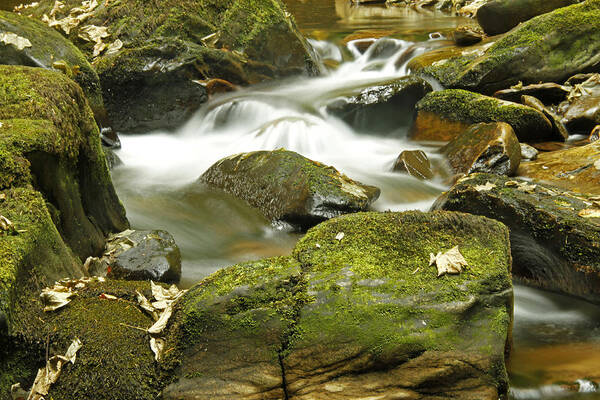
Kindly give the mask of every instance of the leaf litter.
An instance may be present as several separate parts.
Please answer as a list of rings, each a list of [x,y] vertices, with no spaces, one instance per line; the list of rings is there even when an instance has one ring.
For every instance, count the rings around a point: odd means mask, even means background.
[[[462,268],[468,266],[468,265],[462,254],[460,252],[458,246],[456,246],[444,253],[438,251],[437,256],[430,252],[430,259],[429,266],[436,265],[437,269],[437,276],[439,277],[445,274],[459,274],[462,270]]]

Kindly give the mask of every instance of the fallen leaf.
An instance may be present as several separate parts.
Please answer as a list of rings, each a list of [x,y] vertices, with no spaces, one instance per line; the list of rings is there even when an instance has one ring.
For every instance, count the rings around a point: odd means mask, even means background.
[[[137,299],[139,304],[141,308],[148,312],[153,318],[155,321],[158,320],[158,315],[156,311],[157,311],[146,297],[138,291],[136,291]]]
[[[64,357],[68,359],[72,364],[74,364],[76,359],[76,355],[79,350],[82,346],[83,345],[80,339],[76,337],[69,347]]]
[[[28,39],[21,37],[16,34],[9,32],[0,33],[0,42],[6,45],[11,45],[15,47],[21,52],[24,48],[32,47],[31,43]]]
[[[155,355],[155,359],[156,361],[160,361],[162,357],[162,354],[164,349],[165,343],[164,339],[158,338],[151,338],[150,341],[150,345],[151,349]]]
[[[343,232],[339,232],[336,236],[335,239],[339,241],[340,241],[344,238],[345,234]]]
[[[60,285],[56,285],[51,288],[44,288],[41,293],[40,297],[44,306],[44,312],[54,311],[59,309],[69,304],[72,299],[75,295],[70,289],[64,286]]]
[[[123,43],[120,39],[116,39],[116,40],[108,45],[106,50],[105,55],[110,55],[115,54],[123,47]]]
[[[458,274],[462,271],[462,267],[464,267],[468,265],[466,261],[462,255],[459,251],[458,246],[456,246],[443,254],[439,251],[437,255],[430,253],[430,266],[435,264],[438,272],[437,277],[441,276],[445,274]]]
[[[16,233],[16,230],[13,223],[7,218],[1,215],[0,216],[0,230],[10,233]]]
[[[600,218],[600,209],[583,209],[577,214],[580,216],[584,218]]]
[[[148,329],[148,333],[155,335],[161,334],[164,329],[165,329],[172,314],[173,308],[172,310],[172,305],[168,305],[166,309],[162,312],[157,322]]]
[[[113,300],[117,300],[118,298],[116,296],[104,293],[103,293],[98,297],[101,299]]]
[[[496,185],[488,181],[486,184],[482,185],[477,185],[473,188],[476,188],[474,189],[480,192],[484,191],[488,191],[496,187]]]

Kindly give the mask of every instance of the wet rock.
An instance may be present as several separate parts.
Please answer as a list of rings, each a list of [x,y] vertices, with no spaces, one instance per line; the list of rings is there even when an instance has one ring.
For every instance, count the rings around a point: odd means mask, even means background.
[[[16,231],[2,238],[0,265],[0,310],[6,314],[10,325],[14,316],[13,307],[16,296],[66,276],[81,276],[81,260],[100,253],[104,247],[106,234],[127,229],[128,224],[123,207],[116,195],[101,147],[98,129],[82,89],[62,73],[36,68],[17,66],[0,66],[0,190],[6,197],[0,201],[0,212],[14,224]]]
[[[206,88],[194,82],[199,80],[222,79],[237,85],[245,85],[279,77],[297,74],[318,72],[312,50],[279,0],[235,0],[219,3],[208,0],[195,0],[175,4],[171,1],[143,2],[126,0],[93,6],[82,24],[72,27],[66,34],[94,63],[102,84],[107,109],[116,129],[120,131],[146,131],[159,128],[173,128],[184,122],[207,98]],[[104,39],[105,50],[98,52],[93,43],[81,39],[83,26],[107,27],[108,37]],[[81,5],[81,0],[65,0],[64,5],[49,20],[63,21]],[[55,0],[41,0],[40,5],[31,11],[35,17],[42,19],[44,14],[50,16]]]
[[[593,0],[560,9],[541,15],[521,24],[504,36],[475,49],[444,60],[439,58],[432,63],[423,62],[427,57],[422,57],[420,62],[411,63],[414,69],[420,65],[417,71],[434,76],[444,87],[467,89],[487,94],[506,88],[521,82],[525,85],[541,82],[562,82],[574,74],[596,69],[600,60],[600,2]]]
[[[433,178],[433,172],[429,160],[424,152],[420,150],[415,150],[413,151],[404,151],[400,153],[393,166],[393,171],[406,173],[419,179],[424,180]]]
[[[104,152],[106,159],[107,165],[109,170],[113,170],[114,168],[118,166],[123,165],[123,161],[121,159],[115,152],[115,151],[109,148],[103,146],[102,148]]]
[[[558,105],[557,113],[561,116],[564,123],[569,131],[573,133],[588,134],[596,125],[600,124],[600,74],[592,74],[590,77],[581,83],[575,84],[571,90],[567,99]]]
[[[61,71],[80,85],[84,92],[93,111],[98,124],[104,127],[109,127],[103,100],[99,77],[93,68],[79,49],[54,29],[49,27],[43,23],[34,19],[9,12],[0,11],[0,33],[13,33],[28,41],[29,45],[20,49],[13,45],[0,44],[0,64],[9,65],[20,65],[34,67],[39,67],[52,70]]]
[[[417,114],[408,135],[414,140],[427,140],[448,141],[467,129],[471,124],[483,122],[505,122],[511,125],[519,141],[540,141],[552,137],[552,125],[543,114],[533,108],[462,90],[451,89],[430,93],[423,98],[416,106]]]
[[[95,276],[104,276],[112,279],[135,280],[149,280],[170,283],[178,283],[181,277],[181,256],[180,251],[173,237],[168,232],[161,230],[154,230],[138,231],[128,230],[117,234],[112,235],[108,238],[104,254],[99,258],[87,260],[85,266],[89,274]]]
[[[507,225],[510,230],[513,265],[513,275],[530,285],[561,292],[579,297],[600,304],[600,219],[584,211],[596,207],[593,196],[564,191],[556,187],[518,179],[512,180],[502,176],[487,174],[475,174],[461,180],[434,204],[433,209],[439,209],[465,212],[495,219]]]
[[[469,27],[460,27],[452,33],[452,37],[455,42],[458,46],[470,46],[475,44],[481,42],[482,38],[482,34],[479,32]]]
[[[524,22],[536,16],[550,12],[558,8],[565,7],[577,3],[577,0],[494,0],[488,2],[480,7],[477,12],[476,17],[479,24],[488,35],[495,35],[507,32],[522,22]]]
[[[592,131],[589,136],[588,139],[590,142],[594,142],[600,139],[600,125],[597,125]]]
[[[260,151],[235,155],[223,159],[214,164],[200,177],[199,181],[224,190],[260,209],[267,218],[274,220],[282,220],[304,229],[330,218],[343,214],[366,210],[379,197],[380,191],[377,187],[361,184],[340,173],[334,168],[308,159],[295,152],[280,149],[273,151]]]
[[[505,123],[481,123],[473,125],[451,141],[440,150],[447,158],[455,173],[467,174],[475,172],[484,172],[510,176],[516,172],[521,159],[521,148],[512,127]]]
[[[546,108],[542,102],[533,96],[523,95],[520,101],[525,105],[531,107],[539,111],[545,115],[547,119],[551,122],[554,136],[553,139],[564,141],[568,139],[569,135],[567,129],[559,117],[553,112]]]
[[[533,96],[547,105],[552,104],[558,104],[567,98],[571,87],[549,82],[544,83],[534,84],[524,86],[522,85],[517,85],[510,88],[496,91],[493,96],[504,100],[515,102],[520,102],[523,95]]]
[[[537,149],[534,147],[527,144],[521,143],[520,146],[522,159],[531,161],[536,159],[539,153]]]
[[[410,76],[395,80],[389,83],[362,89],[359,94],[350,96],[328,105],[327,111],[345,121],[356,129],[372,133],[388,133],[410,123],[413,114],[409,110],[413,110],[416,103],[432,90],[431,85],[422,79],[414,76]]]
[[[487,400],[494,400],[505,395],[508,386],[503,357],[510,337],[512,314],[512,298],[508,233],[504,226],[490,220],[464,214],[407,212],[403,213],[361,213],[342,216],[325,222],[312,229],[297,245],[291,257],[281,257],[236,265],[219,271],[190,289],[175,312],[167,346],[176,348],[171,354],[182,354],[175,381],[163,390],[163,399],[211,398],[216,399],[279,399],[285,397],[297,399],[333,398],[342,399],[399,397],[438,400],[451,396]],[[458,246],[469,266],[460,274],[437,277],[436,267],[429,265],[429,255]]]
[[[580,192],[589,193],[600,194],[600,142],[597,141],[587,145],[560,150],[540,153],[536,161],[524,163],[522,163],[518,171],[518,175],[544,181],[563,188]]]

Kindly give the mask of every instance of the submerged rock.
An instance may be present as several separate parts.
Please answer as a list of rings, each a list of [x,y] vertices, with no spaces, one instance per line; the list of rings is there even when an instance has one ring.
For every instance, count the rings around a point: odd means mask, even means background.
[[[129,0],[90,3],[81,24],[67,24],[80,16],[81,0],[68,0],[52,14],[55,0],[41,0],[39,5],[30,11],[35,16],[44,19],[64,31],[69,37],[94,63],[100,77],[108,111],[116,129],[126,131],[176,127],[188,118],[207,98],[206,88],[196,82],[216,78],[240,85],[254,83],[268,79],[302,73],[316,73],[317,69],[311,49],[280,0],[230,0],[218,2],[210,0],[193,0],[182,2],[167,0],[144,2]],[[86,41],[86,27],[106,28],[105,37],[99,41]]]
[[[418,77],[408,76],[388,83],[363,89],[359,94],[335,102],[327,106],[327,111],[345,121],[357,130],[373,133],[388,133],[409,124],[412,118],[412,111],[416,103],[433,90],[430,84]]]
[[[582,3],[558,9],[554,11],[534,18],[520,25],[492,44],[480,47],[475,51],[463,52],[456,57],[444,60],[439,60],[419,70],[436,78],[445,88],[462,88],[484,93],[492,93],[498,90],[507,88],[520,82],[527,84],[542,82],[562,82],[576,73],[598,69],[600,61],[600,2],[596,0],[589,0]],[[413,66],[424,65],[416,61]]]
[[[14,297],[63,277],[81,275],[81,260],[100,253],[104,247],[106,233],[125,230],[128,224],[123,207],[116,195],[101,147],[98,129],[81,88],[63,74],[39,68],[15,66],[0,66],[0,190],[4,195],[0,202],[0,214],[6,216],[14,225],[16,230],[2,238],[2,254],[0,258],[0,309],[7,317],[9,328],[13,315]]]
[[[600,303],[600,203],[593,196],[564,191],[559,188],[519,179],[511,180],[502,176],[487,174],[475,174],[461,180],[449,191],[436,201],[433,208],[446,210],[466,212],[499,220],[508,226],[510,230],[513,262],[513,274],[528,284],[580,297],[595,303]]]
[[[168,232],[160,230],[146,231],[137,231],[129,230],[110,236],[107,241],[107,245],[104,254],[99,258],[88,259],[84,266],[88,268],[87,273],[96,276],[106,276],[112,279],[137,280],[148,280],[171,283],[179,282],[181,275],[181,256],[180,251],[173,237]]]
[[[560,150],[540,153],[536,161],[522,163],[518,171],[518,175],[544,181],[563,188],[580,192],[587,193],[600,194],[600,142],[596,141],[587,145]]]
[[[455,173],[467,174],[477,172],[495,173],[501,175],[512,175],[517,171],[521,158],[521,148],[512,127],[505,122],[487,124],[481,123],[473,125],[468,129],[452,140],[440,150],[447,158]]]
[[[61,71],[80,85],[84,92],[91,107],[98,124],[105,127],[109,125],[104,104],[99,78],[97,74],[80,50],[67,39],[54,29],[49,27],[40,21],[10,12],[0,11],[0,34],[15,34],[26,42],[24,46],[20,46],[0,44],[0,64],[39,67],[52,70]]]
[[[181,360],[175,381],[163,390],[163,399],[235,399],[327,398],[344,399],[402,397],[414,399],[442,399],[451,396],[484,400],[495,400],[505,395],[508,387],[504,358],[510,338],[512,314],[512,296],[508,234],[505,227],[494,221],[464,214],[407,212],[403,213],[361,213],[342,216],[323,223],[309,231],[296,247],[292,256],[239,264],[219,271],[202,281],[185,294],[176,310],[167,346],[176,348],[170,355]],[[457,246],[469,265],[461,273],[438,278],[436,268],[429,265],[430,254],[448,250]]]
[[[455,137],[474,123],[486,122],[505,122],[511,125],[519,141],[537,141],[546,140],[552,136],[552,125],[543,114],[530,107],[463,90],[451,89],[429,93],[416,106],[417,113],[408,136],[414,140],[429,140],[446,141]]]
[[[342,214],[366,210],[379,196],[380,190],[373,186],[364,185],[349,178],[333,168],[308,159],[297,153],[281,149],[273,151],[260,151],[235,155],[222,159],[209,168],[200,178],[199,182],[206,183],[224,190],[260,209],[267,218],[274,220],[282,220],[305,229],[322,221]]]
[[[507,32],[519,24],[539,15],[544,14],[559,8],[575,4],[578,0],[494,0],[486,2],[477,11],[476,17],[479,24],[488,35],[495,35]]]
[[[404,151],[400,153],[393,166],[393,171],[398,172],[404,172],[419,179],[429,179],[433,178],[433,174],[429,160],[424,152],[420,150],[416,150],[412,151]]]

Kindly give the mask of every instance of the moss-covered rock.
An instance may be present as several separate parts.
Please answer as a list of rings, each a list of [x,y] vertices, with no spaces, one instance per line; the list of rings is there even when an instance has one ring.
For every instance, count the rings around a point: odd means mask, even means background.
[[[462,54],[457,57],[437,61],[419,71],[437,78],[444,87],[468,89],[488,94],[500,89],[505,89],[521,81],[525,84],[543,82],[562,82],[575,73],[598,69],[600,64],[600,0],[588,0],[582,3],[558,9],[552,12],[538,16],[518,26],[488,48],[482,47],[477,51]],[[413,63],[414,69],[419,63]]]
[[[519,24],[539,15],[550,12],[558,8],[569,6],[577,3],[577,0],[493,0],[482,5],[477,11],[476,17],[479,24],[488,35],[495,35],[507,32]]]
[[[359,183],[338,172],[335,168],[310,160],[295,152],[280,149],[273,151],[260,151],[240,154],[227,157],[214,164],[200,177],[199,181],[224,190],[244,200],[261,210],[266,217],[273,220],[281,220],[305,229],[322,221],[342,214],[366,210],[379,196],[380,192],[378,188]]]
[[[68,36],[91,60],[95,43],[83,41],[79,36],[83,25],[104,26],[110,36],[103,40],[110,46],[94,60],[103,88],[107,109],[116,128],[121,130],[148,129],[162,127],[173,127],[180,123],[206,99],[206,89],[195,81],[219,78],[237,84],[248,84],[276,77],[316,71],[310,47],[298,31],[293,20],[279,0],[195,0],[182,2],[178,0],[162,0],[150,2],[143,0],[123,0],[99,3],[81,25],[70,30]],[[62,21],[76,8],[81,6],[81,0],[67,0],[51,19]],[[51,0],[42,0],[39,6],[27,11],[40,18],[45,14],[50,15],[55,2]]]
[[[37,289],[60,277],[81,275],[81,260],[98,253],[104,246],[104,236],[110,232],[124,230],[128,225],[123,208],[114,191],[100,144],[98,130],[83,92],[77,85],[63,74],[38,68],[7,66],[0,66],[0,188],[7,197],[0,201],[0,212],[13,222],[18,232],[0,237],[2,250],[0,258],[0,314],[4,314],[9,326],[14,316],[13,307],[15,296],[28,290]]]
[[[512,309],[508,232],[502,224],[466,214],[409,212],[405,213],[359,213],[342,216],[325,222],[310,230],[298,244],[291,256],[238,265],[222,270],[200,282],[184,296],[175,313],[175,322],[168,345],[174,345],[181,361],[176,381],[162,392],[165,399],[213,398],[268,399],[292,398],[296,399],[325,398],[343,399],[399,395],[417,399],[440,399],[452,393],[466,399],[495,399],[506,394],[507,384],[504,355],[510,336]],[[437,278],[436,268],[429,265],[429,254],[447,250],[457,245],[469,264],[461,274]]]
[[[432,90],[431,85],[422,79],[414,76],[408,76],[388,83],[375,86],[370,86],[361,90],[359,94],[335,101],[327,107],[327,111],[345,121],[356,129],[371,133],[380,133],[387,134],[398,129],[403,126],[409,125],[413,117],[412,113],[416,103]]]
[[[489,174],[475,174],[461,180],[448,192],[435,202],[433,208],[456,211],[461,211],[496,219],[506,224],[510,229],[513,264],[513,274],[529,284],[574,295],[596,303],[600,303],[600,221],[598,209],[589,195],[566,192],[555,187],[522,180],[509,180],[508,178]]]
[[[519,176],[528,177],[547,182],[562,188],[579,192],[600,195],[600,142],[596,141],[588,145],[561,150],[540,153],[535,161],[527,162],[521,164],[517,172]]]
[[[29,41],[30,46],[19,49],[13,45],[0,44],[0,64],[11,65],[19,65],[49,69],[60,70],[80,85],[84,92],[99,124],[106,126],[108,123],[98,76],[86,58],[77,47],[55,30],[39,21],[11,12],[0,11],[0,33],[13,33]]]
[[[23,388],[29,389],[38,369],[45,365],[46,351],[49,356],[64,354],[73,340],[78,337],[82,343],[74,365],[66,364],[57,382],[52,386],[48,397],[58,400],[90,398],[97,399],[130,399],[156,399],[161,386],[162,372],[155,360],[149,344],[149,335],[143,331],[153,325],[154,320],[138,307],[136,290],[151,299],[150,282],[132,282],[108,281],[89,283],[82,289],[78,289],[75,298],[66,306],[56,311],[45,312],[37,294],[33,298],[27,297],[18,305],[18,317],[13,326],[13,333],[23,348],[15,348],[11,355],[12,359],[26,361],[21,366],[4,372],[12,372],[13,381],[2,387],[0,398],[4,399],[11,384],[19,382]],[[117,296],[117,300],[106,299],[102,294]]]
[[[427,94],[416,106],[417,112],[408,136],[415,140],[429,140],[446,141],[455,137],[466,130],[471,124],[485,122],[506,122],[512,127],[519,141],[540,141],[552,138],[552,125],[542,113],[530,107],[459,89],[449,89]]]

